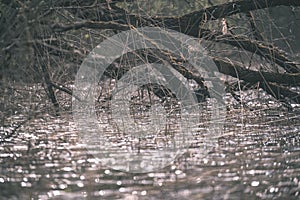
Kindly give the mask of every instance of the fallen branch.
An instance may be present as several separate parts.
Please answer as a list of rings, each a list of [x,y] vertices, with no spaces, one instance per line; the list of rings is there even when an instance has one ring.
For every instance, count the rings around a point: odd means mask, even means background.
[[[243,67],[237,63],[233,63],[233,62],[218,58],[213,58],[213,59],[217,66],[220,72],[226,75],[229,75],[233,77],[238,78],[247,82],[273,82],[275,83],[288,85],[295,86],[300,86],[300,73],[295,73],[291,74],[289,73],[285,74],[269,72],[261,71],[256,71],[247,69]]]

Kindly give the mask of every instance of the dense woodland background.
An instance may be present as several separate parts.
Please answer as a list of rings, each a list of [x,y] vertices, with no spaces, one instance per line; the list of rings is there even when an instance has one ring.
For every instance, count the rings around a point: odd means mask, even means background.
[[[241,91],[253,90],[262,91],[275,99],[291,111],[294,104],[300,103],[299,89],[300,81],[300,44],[299,40],[300,0],[255,0],[227,1],[190,1],[186,0],[163,1],[81,0],[53,0],[49,1],[31,0],[1,0],[0,5],[1,26],[0,31],[1,91],[18,91],[17,86],[38,83],[42,84],[49,99],[52,103],[57,115],[62,110],[65,94],[72,95],[71,86],[75,78],[76,73],[84,59],[94,47],[106,38],[122,31],[140,27],[151,26],[171,29],[198,38],[203,41],[211,57],[217,65],[220,72],[226,75],[226,91],[232,95],[236,101],[242,103]],[[186,78],[194,80],[205,95],[206,88],[201,79],[201,74],[196,74],[187,67],[179,55],[171,55],[177,58],[172,60],[170,55],[165,51],[152,52],[153,63],[159,59],[167,60],[180,73]],[[113,79],[118,79],[122,74],[122,65],[117,69],[112,67],[106,75]],[[4,100],[1,106],[3,110],[7,109]]]

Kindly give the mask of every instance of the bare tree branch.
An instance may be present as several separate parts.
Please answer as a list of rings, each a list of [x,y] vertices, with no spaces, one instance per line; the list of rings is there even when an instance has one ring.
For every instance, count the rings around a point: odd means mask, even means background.
[[[75,22],[71,24],[66,25],[64,24],[56,24],[52,25],[52,29],[56,32],[63,32],[68,31],[73,29],[75,30],[83,28],[101,29],[105,29],[124,30],[129,30],[131,26],[114,22],[104,22],[88,21],[84,21],[82,22]]]
[[[177,19],[171,18],[165,18],[164,20],[166,24],[173,24],[179,21],[179,25],[177,29],[182,31],[187,34],[193,32],[198,34],[199,26],[203,21],[219,19],[239,13],[246,13],[250,11],[279,6],[300,6],[300,0],[239,0],[241,1],[236,1],[218,5],[196,11],[183,16]]]

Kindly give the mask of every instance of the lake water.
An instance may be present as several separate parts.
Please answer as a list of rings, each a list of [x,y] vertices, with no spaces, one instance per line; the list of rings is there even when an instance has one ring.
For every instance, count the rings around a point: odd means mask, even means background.
[[[129,200],[142,199],[260,199],[300,199],[300,109],[288,112],[269,101],[270,108],[253,107],[228,106],[224,128],[222,135],[205,155],[199,145],[201,138],[195,139],[190,147],[176,158],[172,163],[162,169],[147,173],[130,173],[114,170],[104,165],[86,150],[84,142],[80,138],[68,104],[61,103],[66,111],[59,117],[52,115],[51,104],[43,99],[41,88],[31,89],[30,94],[24,86],[24,90],[6,90],[3,98],[6,103],[1,112],[2,123],[1,130],[0,157],[0,199],[125,199]],[[14,127],[24,121],[30,112],[36,111],[35,116],[14,131]],[[5,138],[5,134],[9,134],[14,132],[13,136]]]

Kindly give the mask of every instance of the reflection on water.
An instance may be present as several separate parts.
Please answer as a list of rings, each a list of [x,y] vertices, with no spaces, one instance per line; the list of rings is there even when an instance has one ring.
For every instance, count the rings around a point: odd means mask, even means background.
[[[245,199],[298,199],[300,194],[300,133],[299,111],[286,112],[271,108],[266,110],[258,109],[251,111],[246,108],[230,108],[228,112],[223,135],[207,155],[203,155],[196,138],[191,147],[168,166],[158,171],[147,173],[134,174],[116,171],[104,166],[85,150],[85,145],[81,142],[70,114],[65,114],[60,117],[53,117],[48,114],[42,114],[30,120],[16,131],[14,136],[3,140],[3,136],[12,130],[10,126],[1,127],[0,162],[0,199],[128,199],[241,199],[241,196]],[[24,116],[17,113],[8,120],[16,122],[23,120]]]

